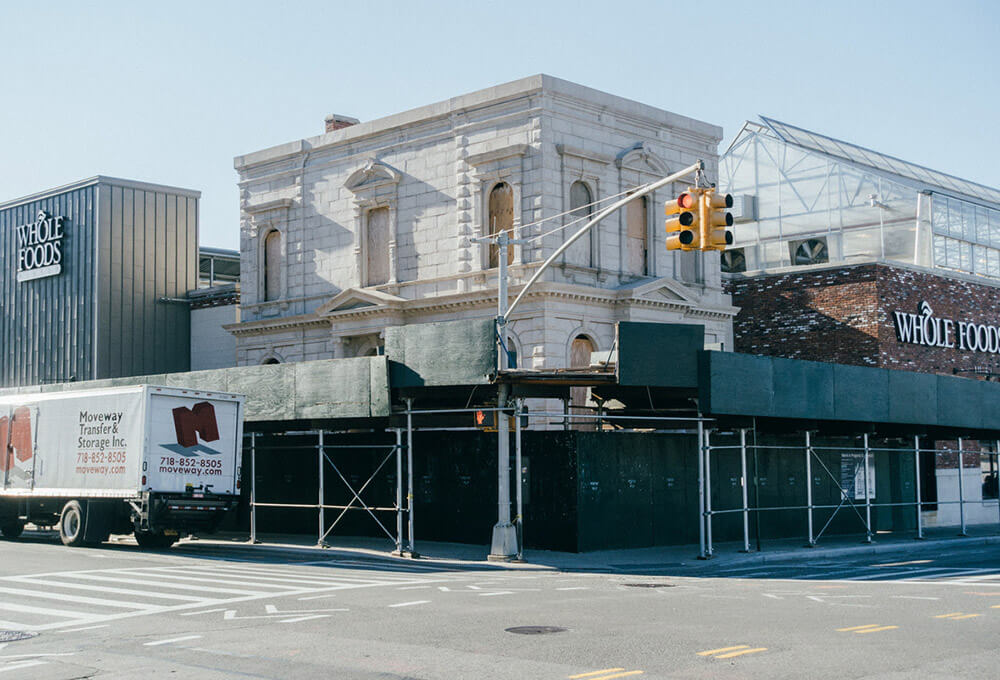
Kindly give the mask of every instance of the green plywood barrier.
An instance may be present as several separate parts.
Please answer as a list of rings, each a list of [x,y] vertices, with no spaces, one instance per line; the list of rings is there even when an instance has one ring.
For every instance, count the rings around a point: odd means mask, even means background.
[[[392,327],[386,329],[385,351],[390,363],[390,382],[393,388],[431,386],[454,386],[488,384],[497,364],[494,319],[471,319],[466,320]]]
[[[928,425],[969,430],[1000,430],[1000,384],[958,377],[922,374],[876,368],[802,361],[743,354],[704,351],[699,353],[699,403],[704,414],[830,421]]]
[[[696,324],[669,324],[630,322],[618,322],[617,327],[617,341],[618,355],[617,368],[619,384],[663,387],[696,388],[698,384],[697,353],[704,349],[704,326]]]
[[[191,372],[120,378],[0,390],[0,394],[85,390],[116,386],[147,384],[243,394],[246,398],[246,422],[255,422],[314,419],[335,419],[385,417],[389,415],[388,361],[384,356],[323,360],[308,362],[238,367]]]

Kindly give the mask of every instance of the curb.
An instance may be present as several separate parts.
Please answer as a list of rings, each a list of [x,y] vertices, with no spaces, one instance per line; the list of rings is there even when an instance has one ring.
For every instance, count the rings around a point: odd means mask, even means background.
[[[963,547],[1000,544],[1000,536],[985,536],[983,537],[961,537],[938,539],[915,539],[910,543],[897,542],[881,544],[877,543],[854,546],[823,548],[802,548],[794,551],[766,552],[735,556],[727,555],[726,561],[737,563],[769,563],[810,560],[816,557],[830,557],[854,555],[877,554],[896,552],[919,552],[947,547]]]

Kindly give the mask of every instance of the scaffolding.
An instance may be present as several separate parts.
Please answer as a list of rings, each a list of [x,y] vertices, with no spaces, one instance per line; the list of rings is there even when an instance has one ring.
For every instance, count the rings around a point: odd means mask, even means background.
[[[964,438],[957,438],[957,448],[922,448],[919,436],[913,436],[913,446],[909,448],[872,447],[868,433],[862,433],[860,447],[816,446],[811,432],[804,432],[802,446],[783,446],[748,444],[747,434],[755,429],[738,429],[740,443],[731,445],[713,445],[711,439],[715,431],[708,429],[699,432],[699,471],[704,470],[700,492],[705,498],[704,508],[700,513],[700,531],[707,537],[698,556],[705,560],[713,556],[713,519],[719,515],[742,514],[743,552],[750,552],[750,516],[768,512],[794,510],[803,511],[806,530],[806,547],[815,547],[839,512],[847,507],[858,517],[865,534],[864,542],[871,543],[875,534],[872,523],[872,508],[911,507],[915,513],[915,538],[924,539],[923,508],[928,505],[957,505],[959,510],[959,536],[967,536],[966,506],[972,503],[998,506],[997,521],[1000,525],[1000,493],[997,499],[966,500],[965,482],[966,454],[987,455],[992,462],[991,469],[999,467],[1000,440],[994,442],[994,451],[970,451],[964,448]],[[751,481],[747,469],[747,456],[762,450],[783,451],[802,456],[806,472],[806,505],[762,507],[749,505],[748,491]],[[916,498],[912,501],[888,502],[873,502],[873,458],[876,453],[912,455],[914,465],[913,483]],[[957,457],[958,500],[926,500],[921,493],[921,453],[954,453]],[[712,454],[724,451],[738,451],[740,459],[740,477],[742,508],[713,509],[711,494],[711,470]],[[819,456],[825,451],[860,457],[861,490],[859,499],[857,489],[849,490]],[[839,502],[835,505],[814,503],[813,495],[814,479],[814,461],[839,490]],[[814,515],[817,510],[831,510],[830,516],[819,531],[815,532]]]

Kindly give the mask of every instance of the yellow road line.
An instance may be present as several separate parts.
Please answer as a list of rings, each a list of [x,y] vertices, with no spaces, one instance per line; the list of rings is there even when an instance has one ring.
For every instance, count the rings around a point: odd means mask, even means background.
[[[972,614],[967,614],[960,616],[953,617],[949,619],[954,621],[972,618],[980,616],[977,612]]]
[[[576,680],[582,678],[587,678],[593,676],[601,675],[607,673],[611,673],[615,672],[624,671],[624,668],[611,668],[607,669],[574,675],[568,676],[568,680]]]
[[[838,633],[839,632],[850,632],[859,630],[867,628],[874,628],[879,626],[879,624],[868,624],[864,625],[844,628],[836,629]]]
[[[762,652],[763,651],[767,651],[767,648],[753,648],[740,651],[733,652],[716,656],[713,658],[720,659],[727,659],[747,654]]]
[[[697,654],[701,656],[709,656],[718,653],[749,648],[749,645],[737,645],[739,646],[734,646],[699,652]]]
[[[871,565],[873,567],[891,567],[911,565],[932,563],[932,560],[911,560],[913,561],[886,563]]]
[[[854,633],[861,634],[879,632],[888,630],[897,629],[899,626],[883,626],[881,627],[873,628],[869,628],[862,630],[858,630]]]
[[[962,615],[962,612],[955,612],[946,614],[939,615],[935,615],[934,618],[941,619],[945,618],[949,618]]]
[[[991,608],[1000,609],[1000,605],[994,605],[989,608]]]
[[[619,678],[643,674],[644,671],[638,670],[634,670],[636,671],[631,671],[619,673],[593,678],[593,680],[611,680],[615,678]]]

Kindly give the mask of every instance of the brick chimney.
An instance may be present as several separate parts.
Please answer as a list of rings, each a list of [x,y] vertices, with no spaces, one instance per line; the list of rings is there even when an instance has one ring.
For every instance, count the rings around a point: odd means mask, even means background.
[[[355,118],[339,114],[331,114],[325,117],[325,131],[327,133],[345,128],[359,123],[360,121]]]

